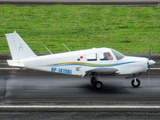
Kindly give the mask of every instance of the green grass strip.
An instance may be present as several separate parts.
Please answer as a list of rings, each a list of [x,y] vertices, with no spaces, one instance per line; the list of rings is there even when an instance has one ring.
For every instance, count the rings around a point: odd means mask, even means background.
[[[72,6],[62,5],[40,6],[26,6],[4,5],[0,5],[0,52],[4,53],[9,52],[9,50],[5,36],[6,33],[10,33],[16,30],[21,36],[29,45],[36,53],[49,53],[44,47],[45,44],[52,52],[58,53],[67,51],[65,47],[62,44],[64,43],[71,51],[75,50],[92,48],[105,47],[113,48],[123,53],[128,54],[138,54],[142,53],[147,54],[149,50],[150,45],[152,45],[154,54],[160,53],[160,7],[149,7],[111,6],[103,5],[105,6]]]

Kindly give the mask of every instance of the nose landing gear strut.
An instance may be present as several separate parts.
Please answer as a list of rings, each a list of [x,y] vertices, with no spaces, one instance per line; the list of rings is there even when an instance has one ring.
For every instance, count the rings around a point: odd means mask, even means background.
[[[131,81],[131,85],[136,88],[140,86],[141,83],[139,79],[135,78]]]

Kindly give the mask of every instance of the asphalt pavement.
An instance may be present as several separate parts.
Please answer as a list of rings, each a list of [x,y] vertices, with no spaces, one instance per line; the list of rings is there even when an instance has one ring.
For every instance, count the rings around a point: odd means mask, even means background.
[[[46,72],[42,72],[31,70],[0,70],[0,119],[8,119],[6,120],[21,119],[28,120],[32,119],[43,120],[45,119],[50,120],[68,119],[85,120],[83,119],[92,120],[98,120],[110,119],[115,120],[124,119],[146,119],[150,120],[152,119],[156,120],[160,119],[160,81],[159,79],[160,75],[151,75],[149,81],[145,74],[138,78],[141,80],[141,86],[138,88],[133,88],[131,85],[131,79],[126,79],[122,76],[118,76],[102,77],[102,81],[104,84],[104,88],[101,90],[97,90],[91,85],[89,77],[79,78],[81,77],[56,74],[51,74]]]
[[[48,73],[44,72],[40,72],[41,76],[36,71],[34,76],[32,70],[9,70],[8,73],[1,69],[0,74],[0,98],[1,104],[13,105],[14,104],[22,104],[29,105],[33,104],[52,105],[105,105],[147,105],[147,104],[154,105],[160,105],[160,81],[159,79],[160,75],[151,75],[149,82],[146,75],[142,75],[139,79],[141,80],[141,86],[138,88],[133,88],[131,85],[131,79],[126,79],[122,76],[118,76],[102,77],[101,80],[104,84],[104,88],[101,90],[97,90],[91,85],[90,81],[90,77],[85,77],[83,78],[75,76],[70,76],[58,74],[54,74],[52,75]]]

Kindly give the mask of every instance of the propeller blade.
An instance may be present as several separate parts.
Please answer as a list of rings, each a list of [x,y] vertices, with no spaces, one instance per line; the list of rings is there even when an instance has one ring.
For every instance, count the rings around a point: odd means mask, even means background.
[[[148,83],[150,79],[150,65],[148,65]]]
[[[150,45],[149,51],[149,55],[147,64],[148,66],[148,83],[150,79],[150,65],[149,61],[151,60],[152,49],[152,45]]]
[[[148,60],[151,60],[152,49],[152,45],[150,45],[149,54]]]

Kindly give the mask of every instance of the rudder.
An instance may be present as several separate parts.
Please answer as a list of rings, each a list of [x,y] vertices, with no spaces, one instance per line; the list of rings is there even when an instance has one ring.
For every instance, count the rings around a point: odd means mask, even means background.
[[[12,33],[6,34],[7,41],[10,49],[11,55],[13,60],[18,60],[26,58],[36,57],[36,55],[31,49],[24,41],[19,35],[17,32]]]

